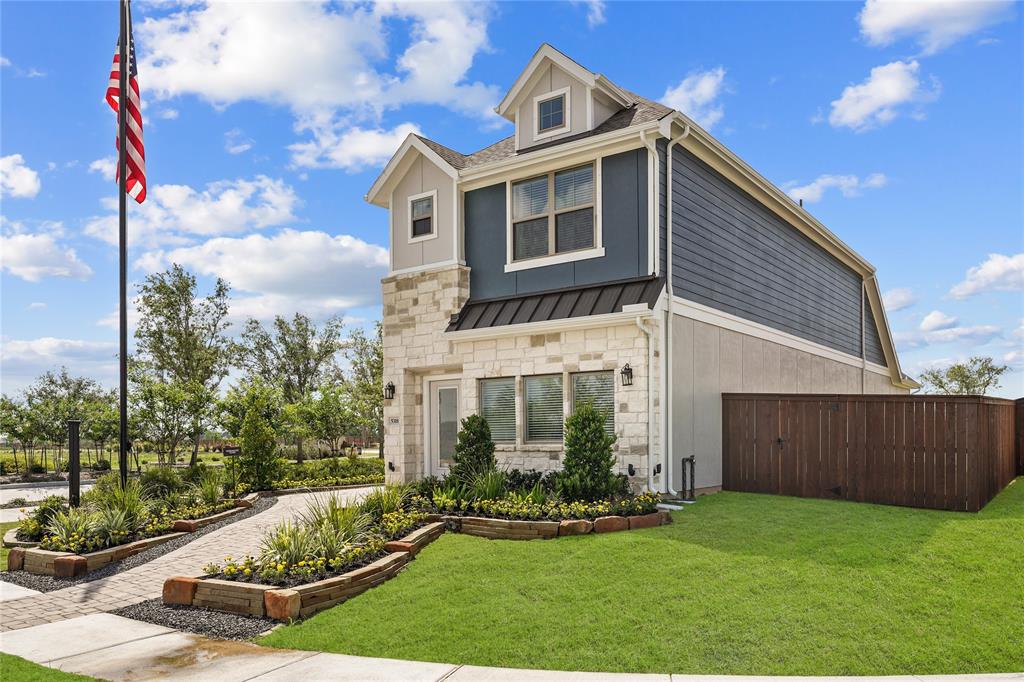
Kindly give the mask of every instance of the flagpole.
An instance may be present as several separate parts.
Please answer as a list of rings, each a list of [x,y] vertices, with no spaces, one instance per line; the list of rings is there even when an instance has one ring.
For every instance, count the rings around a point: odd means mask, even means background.
[[[120,15],[119,66],[118,155],[119,202],[119,421],[119,465],[122,488],[126,486],[128,465],[128,430],[127,323],[127,275],[126,182],[127,178],[126,155],[126,124],[128,93],[128,0],[119,0]]]

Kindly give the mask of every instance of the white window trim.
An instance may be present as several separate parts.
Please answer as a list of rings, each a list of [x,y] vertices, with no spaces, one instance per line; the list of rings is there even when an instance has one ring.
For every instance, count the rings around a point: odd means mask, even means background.
[[[407,197],[408,235],[407,233],[408,243],[416,243],[438,238],[437,203],[437,190],[431,190],[418,194]],[[413,228],[412,207],[414,201],[428,197],[432,199],[432,206],[431,223],[432,231],[430,234],[419,236],[413,236],[412,232]]]
[[[559,168],[506,180],[506,263],[503,270],[507,273],[605,256],[602,231],[602,205],[601,178],[602,156],[593,158]],[[592,248],[566,252],[517,261],[513,260],[513,224],[512,201],[512,184],[539,175],[547,175],[570,169],[592,162],[594,169],[594,229],[595,233],[594,244]],[[553,202],[554,197],[548,199]]]
[[[571,87],[568,86],[537,96],[533,98],[533,126],[534,140],[540,140],[571,132]],[[539,103],[559,97],[563,96],[564,106],[564,122],[562,126],[542,131],[540,129]]]

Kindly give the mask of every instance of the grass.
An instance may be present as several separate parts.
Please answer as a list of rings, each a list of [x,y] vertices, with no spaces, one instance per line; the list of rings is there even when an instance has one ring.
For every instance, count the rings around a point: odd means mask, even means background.
[[[260,642],[271,646],[450,663],[572,670],[731,674],[858,675],[1005,672],[1024,668],[1024,481],[1020,478],[977,515],[851,503],[734,493],[711,495],[673,516],[674,524],[650,530],[529,542],[495,541],[448,533],[423,551],[399,577],[351,601],[265,636]]]
[[[0,678],[13,682],[68,682],[93,680],[95,678],[64,672],[59,670],[36,664],[16,656],[0,653]]]
[[[7,559],[10,549],[10,548],[0,545],[0,570],[7,570]],[[16,527],[19,522],[17,521],[0,523],[0,538],[10,529]]]

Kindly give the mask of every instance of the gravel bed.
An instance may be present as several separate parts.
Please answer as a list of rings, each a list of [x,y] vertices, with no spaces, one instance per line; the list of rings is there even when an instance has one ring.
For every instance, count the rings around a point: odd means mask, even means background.
[[[117,563],[110,564],[100,569],[76,578],[57,578],[50,576],[32,574],[25,571],[0,572],[0,580],[42,592],[48,592],[62,589],[86,582],[102,579],[139,566],[181,547],[203,535],[241,520],[248,518],[269,508],[278,502],[275,497],[259,499],[250,509],[195,531],[146,550]]]
[[[279,623],[271,619],[226,613],[203,608],[177,605],[164,605],[160,599],[152,599],[111,612],[115,615],[211,637],[235,640],[249,640],[271,629]]]

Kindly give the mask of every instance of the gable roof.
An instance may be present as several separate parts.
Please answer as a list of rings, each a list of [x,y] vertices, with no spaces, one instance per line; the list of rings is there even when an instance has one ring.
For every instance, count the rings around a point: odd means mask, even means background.
[[[516,117],[513,108],[525,90],[528,83],[537,69],[546,61],[552,63],[589,87],[598,90],[624,108],[633,104],[631,94],[616,85],[600,74],[587,69],[574,60],[547,43],[542,43],[494,111],[511,122]]]

